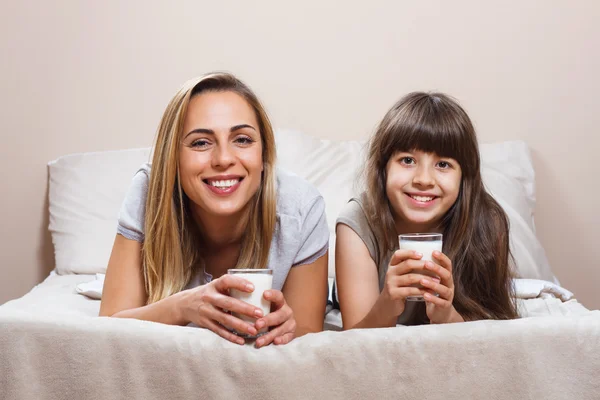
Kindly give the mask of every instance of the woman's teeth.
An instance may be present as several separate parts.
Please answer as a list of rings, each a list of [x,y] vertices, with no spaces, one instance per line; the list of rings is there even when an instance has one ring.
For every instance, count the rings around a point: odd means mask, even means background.
[[[208,183],[212,186],[223,189],[224,188],[229,188],[233,186],[239,182],[239,179],[235,179],[233,180],[225,180],[211,181]]]
[[[428,202],[433,200],[435,198],[431,196],[426,196],[408,195],[412,198],[420,202]]]

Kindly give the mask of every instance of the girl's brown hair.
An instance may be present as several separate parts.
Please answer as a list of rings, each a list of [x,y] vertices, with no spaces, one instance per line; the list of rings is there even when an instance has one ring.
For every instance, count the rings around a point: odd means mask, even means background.
[[[366,184],[365,209],[370,226],[374,229],[378,244],[379,258],[398,248],[398,237],[394,222],[391,205],[386,195],[386,167],[389,159],[397,152],[418,150],[457,160],[462,170],[461,186],[457,200],[443,218],[439,227],[444,236],[443,251],[452,261],[455,290],[453,305],[465,320],[515,318],[517,314],[513,298],[512,275],[512,260],[509,247],[509,223],[506,215],[500,206],[484,188],[480,171],[480,155],[474,127],[469,117],[457,101],[442,93],[413,92],[404,97],[389,110],[381,122],[370,142],[365,174]]]

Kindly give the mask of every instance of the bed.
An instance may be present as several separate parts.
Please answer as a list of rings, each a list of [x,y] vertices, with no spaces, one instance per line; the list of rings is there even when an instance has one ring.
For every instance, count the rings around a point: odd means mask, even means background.
[[[138,166],[149,159],[150,148],[68,155],[50,163],[50,226],[55,252],[56,268],[47,279],[24,296],[0,306],[0,399],[200,398],[204,399],[409,398],[448,399],[481,398],[600,399],[600,311],[586,309],[553,275],[543,249],[535,234],[534,211],[535,206],[534,175],[527,145],[519,141],[482,145],[482,171],[485,185],[505,209],[511,224],[511,246],[519,275],[515,281],[520,318],[512,321],[481,321],[448,325],[341,331],[340,313],[328,307],[324,332],[304,336],[287,345],[255,349],[250,341],[246,346],[232,345],[209,331],[190,327],[177,327],[148,322],[98,317],[101,282],[115,234],[117,212],[131,178]],[[295,171],[316,185],[326,199],[332,249],[335,243],[334,222],[340,207],[361,188],[354,178],[363,155],[364,142],[330,142],[292,131],[281,131],[277,133],[280,167]],[[333,256],[330,260],[330,286],[335,279]]]

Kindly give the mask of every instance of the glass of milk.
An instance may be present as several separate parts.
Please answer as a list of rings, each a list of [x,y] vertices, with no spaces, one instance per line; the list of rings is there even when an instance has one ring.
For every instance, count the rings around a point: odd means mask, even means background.
[[[421,259],[423,261],[430,261],[437,263],[432,257],[433,251],[437,251],[442,252],[443,239],[443,235],[438,233],[414,233],[410,234],[405,234],[399,235],[399,249],[407,249],[417,251],[423,255]],[[418,270],[414,270],[414,273],[436,277],[435,274],[429,270],[420,269]],[[408,296],[406,301],[424,301],[423,296]],[[419,284],[413,286],[421,288],[424,287]]]
[[[266,290],[272,289],[273,270],[269,269],[229,269],[227,274],[233,274],[249,281],[254,285],[254,291],[250,293],[241,291],[234,289],[230,290],[230,296],[250,304],[262,310],[264,316],[270,314],[271,302],[266,300],[263,295]],[[231,313],[236,317],[253,324],[257,318],[250,317],[246,315],[241,315],[237,313]],[[267,332],[268,328],[266,326],[258,332],[257,337]],[[255,338],[246,334],[236,332],[240,337]]]

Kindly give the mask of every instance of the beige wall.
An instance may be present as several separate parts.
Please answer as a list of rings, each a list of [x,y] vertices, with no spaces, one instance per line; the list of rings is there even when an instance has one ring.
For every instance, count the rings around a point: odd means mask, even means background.
[[[25,293],[52,269],[52,248],[46,227],[47,162],[61,155],[74,152],[150,146],[163,107],[180,84],[188,78],[213,69],[230,69],[249,83],[265,101],[277,127],[295,128],[322,137],[337,139],[365,137],[397,97],[414,89],[437,89],[451,93],[463,102],[476,124],[482,142],[522,138],[532,147],[538,175],[537,228],[554,270],[565,287],[573,291],[586,307],[600,308],[600,262],[594,253],[600,219],[598,209],[598,163],[600,114],[596,109],[600,87],[600,24],[600,3],[593,1],[550,2],[543,0],[497,2],[463,1],[328,2],[324,1],[280,2],[275,0],[254,2],[79,1],[32,2],[0,1],[0,117],[2,138],[0,164],[2,234],[0,242],[0,303]]]

